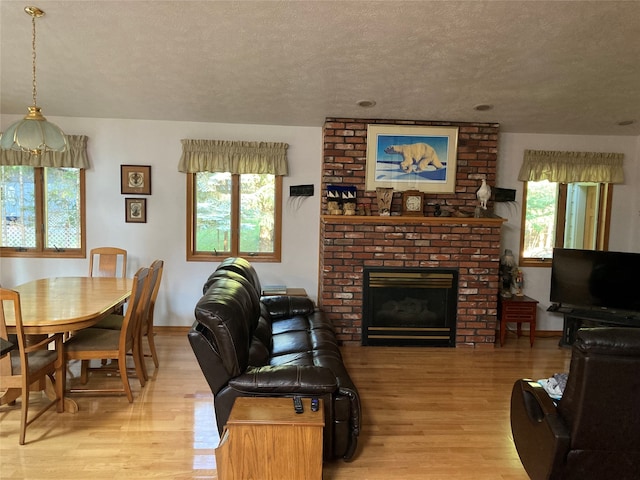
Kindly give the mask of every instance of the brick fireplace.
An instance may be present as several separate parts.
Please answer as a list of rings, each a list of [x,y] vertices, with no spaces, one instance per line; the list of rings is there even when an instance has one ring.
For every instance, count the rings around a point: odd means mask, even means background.
[[[477,204],[475,193],[484,175],[490,185],[495,185],[498,135],[498,124],[327,118],[324,127],[324,147],[321,191],[323,195],[322,202],[320,253],[319,305],[332,320],[340,341],[346,344],[360,344],[362,340],[363,316],[363,280],[365,267],[426,268],[454,268],[458,273],[455,345],[493,348],[495,340],[501,226],[504,219],[491,217],[483,218],[438,217],[433,215],[435,203],[445,209],[473,211]],[[458,150],[455,194],[426,194],[426,217],[399,217],[401,193],[395,192],[390,216],[378,216],[375,193],[365,191],[367,126],[371,123],[394,125],[459,126]],[[349,216],[327,215],[326,185],[348,185],[357,187],[358,204],[365,204],[372,212],[372,216]]]

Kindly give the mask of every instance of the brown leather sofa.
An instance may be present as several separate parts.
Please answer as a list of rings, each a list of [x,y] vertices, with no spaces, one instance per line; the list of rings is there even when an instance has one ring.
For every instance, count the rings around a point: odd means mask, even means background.
[[[514,385],[511,398],[511,426],[515,445],[523,465],[532,480],[552,479],[599,480],[640,479],[640,328],[605,327],[579,330],[573,348],[566,388],[561,399],[555,404],[539,384],[531,380],[518,380]]]
[[[223,261],[203,286],[204,294],[195,307],[196,320],[187,336],[204,375],[213,393],[218,430],[222,433],[235,399],[242,396],[316,397],[324,401],[325,420],[324,435],[324,459],[338,458],[351,459],[355,453],[361,421],[360,402],[358,392],[346,370],[331,323],[322,312],[317,311],[309,298],[289,296],[260,297],[261,287],[257,274],[249,262],[241,258],[230,258]]]

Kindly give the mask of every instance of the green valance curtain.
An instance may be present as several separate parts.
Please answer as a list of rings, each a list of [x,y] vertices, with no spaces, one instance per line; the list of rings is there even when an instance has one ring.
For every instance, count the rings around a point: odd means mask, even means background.
[[[183,152],[178,167],[179,171],[187,173],[204,172],[229,172],[235,174],[244,174],[248,173],[259,174],[288,175],[287,152],[288,144],[284,143],[253,142],[239,141],[204,140],[182,139]]]
[[[40,155],[34,155],[20,151],[0,149],[0,165],[11,166],[53,167],[61,167],[86,169],[90,168],[87,152],[87,143],[88,137],[84,135],[67,135],[67,139],[69,147],[67,150],[61,153],[48,151]]]
[[[562,151],[525,150],[523,163],[518,176],[519,181],[537,181],[546,180],[559,183],[585,182],[606,183],[624,183],[624,177],[622,165],[624,154],[615,153],[580,152]]]

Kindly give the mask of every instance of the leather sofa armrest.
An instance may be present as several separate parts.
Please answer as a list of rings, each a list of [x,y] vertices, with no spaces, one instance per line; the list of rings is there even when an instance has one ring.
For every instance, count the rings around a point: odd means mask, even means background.
[[[351,422],[353,431],[356,437],[360,431],[360,420],[361,410],[359,397],[358,393],[354,390],[350,388],[345,388],[341,387],[339,390],[339,394],[349,398],[351,405]]]
[[[552,400],[541,385],[531,379],[522,379],[515,382],[512,390],[511,403],[511,428],[515,445],[522,463],[530,478],[535,479],[549,478],[550,473],[560,470],[570,446],[570,432]]]
[[[517,382],[520,388],[520,391],[525,402],[526,412],[531,422],[540,422],[546,417],[557,415],[557,410],[556,405],[553,400],[539,383],[529,379],[522,379]]]
[[[292,296],[283,295],[279,296],[269,296],[261,297],[261,301],[265,306],[272,319],[283,318],[289,318],[298,315],[310,315],[314,313],[315,309],[313,302],[310,298],[301,296]]]
[[[212,391],[215,395],[226,385],[229,378],[229,374],[225,368],[222,360],[214,345],[211,333],[205,326],[196,321],[187,335],[195,356],[204,376]]]
[[[330,369],[323,367],[286,365],[280,366],[249,367],[246,372],[230,380],[228,386],[243,393],[262,394],[289,394],[320,395],[334,392],[338,389],[336,377]]]
[[[356,390],[351,388],[341,387],[339,390],[339,394],[349,398],[351,407],[350,410],[350,422],[351,426],[350,431],[350,440],[348,450],[343,454],[343,459],[347,461],[351,461],[355,454],[358,442],[357,442],[361,426],[361,411],[359,395]]]

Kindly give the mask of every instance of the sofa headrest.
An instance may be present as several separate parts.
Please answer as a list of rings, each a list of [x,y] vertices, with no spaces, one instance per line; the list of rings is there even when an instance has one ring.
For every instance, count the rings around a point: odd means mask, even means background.
[[[578,330],[573,348],[587,353],[622,356],[640,356],[640,328],[608,327],[598,327],[596,328],[587,328]]]
[[[223,269],[214,271],[209,277],[205,283],[203,289],[203,294],[205,294],[210,287],[222,279],[231,279],[241,284],[246,290],[251,299],[249,306],[254,316],[258,316],[260,313],[260,298],[253,286],[245,277],[233,271]]]
[[[258,296],[260,296],[262,291],[258,275],[250,262],[243,258],[239,257],[229,257],[219,264],[217,270],[227,270],[236,272],[244,277],[252,284],[256,291]]]

